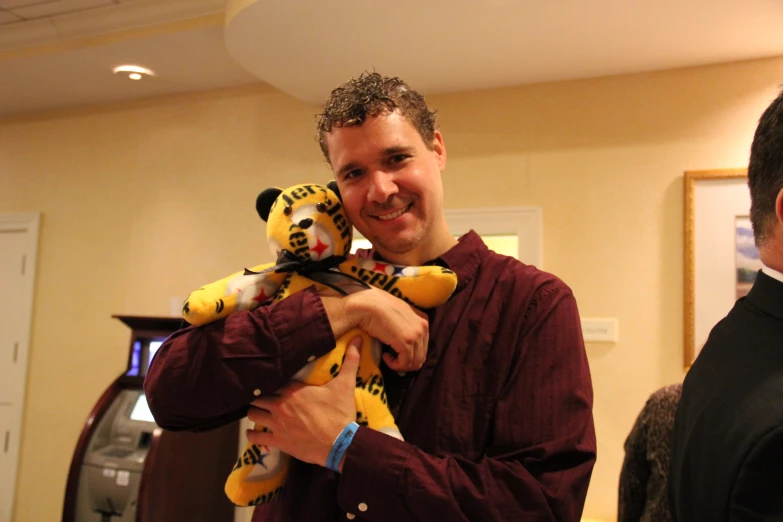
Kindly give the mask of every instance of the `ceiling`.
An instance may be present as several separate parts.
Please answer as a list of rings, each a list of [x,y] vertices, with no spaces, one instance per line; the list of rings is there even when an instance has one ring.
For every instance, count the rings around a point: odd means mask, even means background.
[[[335,85],[367,69],[403,77],[418,90],[431,94],[655,70],[783,55],[783,0],[668,0],[629,2],[625,0],[561,0],[553,3],[534,0],[339,0],[331,1],[299,0],[0,0],[0,116],[55,108],[90,105],[265,82],[305,102],[318,105]],[[156,72],[154,77],[135,82],[112,74],[112,67],[124,64],[140,65]]]

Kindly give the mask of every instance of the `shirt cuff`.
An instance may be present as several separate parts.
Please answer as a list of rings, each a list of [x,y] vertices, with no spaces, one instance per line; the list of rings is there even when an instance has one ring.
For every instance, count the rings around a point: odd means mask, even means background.
[[[381,512],[387,520],[400,520],[408,518],[402,508],[402,498],[404,493],[401,481],[411,452],[407,443],[367,427],[359,427],[345,455],[338,491],[338,504],[343,511],[361,516],[363,512],[369,516],[374,514],[373,520],[377,520]]]
[[[280,346],[280,357],[281,371],[283,375],[293,375],[308,363],[332,350],[335,346],[335,340],[329,320],[322,302],[315,287],[309,287],[285,299],[274,304],[275,310],[270,316],[269,325]]]

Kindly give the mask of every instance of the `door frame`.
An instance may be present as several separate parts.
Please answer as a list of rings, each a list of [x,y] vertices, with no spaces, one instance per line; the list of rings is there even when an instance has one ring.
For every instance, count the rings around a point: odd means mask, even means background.
[[[10,414],[11,422],[10,426],[11,434],[16,434],[16,440],[12,442],[16,455],[11,454],[11,504],[8,508],[9,513],[13,516],[21,453],[21,443],[26,394],[30,339],[32,331],[35,285],[40,224],[40,212],[28,212],[26,213],[0,213],[0,233],[7,232],[24,232],[28,241],[27,250],[23,263],[24,276],[29,275],[22,295],[18,296],[18,302],[22,304],[22,326],[19,336],[19,350],[17,354],[17,371],[21,372],[23,376],[21,390],[17,390],[18,403],[13,404]],[[3,439],[0,443],[5,444],[6,433],[2,433],[0,437]]]

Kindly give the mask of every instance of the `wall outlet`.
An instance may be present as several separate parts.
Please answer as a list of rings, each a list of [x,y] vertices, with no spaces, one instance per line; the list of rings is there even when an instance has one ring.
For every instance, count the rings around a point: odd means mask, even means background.
[[[615,318],[581,318],[583,337],[586,342],[601,342],[618,343],[618,320]]]

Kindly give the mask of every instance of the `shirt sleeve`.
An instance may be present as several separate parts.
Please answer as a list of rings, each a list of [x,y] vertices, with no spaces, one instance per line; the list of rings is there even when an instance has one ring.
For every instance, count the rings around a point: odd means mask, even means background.
[[[592,410],[592,388],[575,300],[567,287],[561,285],[538,296],[525,318],[526,325],[510,370],[495,404],[492,442],[477,462],[457,455],[430,455],[412,445],[366,428],[359,429],[346,453],[338,491],[338,501],[342,509],[369,521],[426,520],[472,521],[481,520],[515,520],[576,522],[580,519],[595,458],[596,446]]]
[[[245,416],[249,405],[257,393],[269,394],[280,388],[313,357],[319,357],[334,348],[335,342],[329,321],[321,300],[314,288],[308,288],[272,304],[262,306],[252,311],[235,312],[224,319],[198,327],[188,327],[172,334],[160,347],[146,376],[144,386],[149,405],[157,424],[165,429],[200,431],[219,427]]]
[[[625,443],[625,455],[620,474],[618,505],[618,522],[637,522],[641,519],[646,500],[647,485],[650,474],[650,468],[647,459],[647,433],[649,418],[649,410],[650,402],[648,401],[636,420]]]

